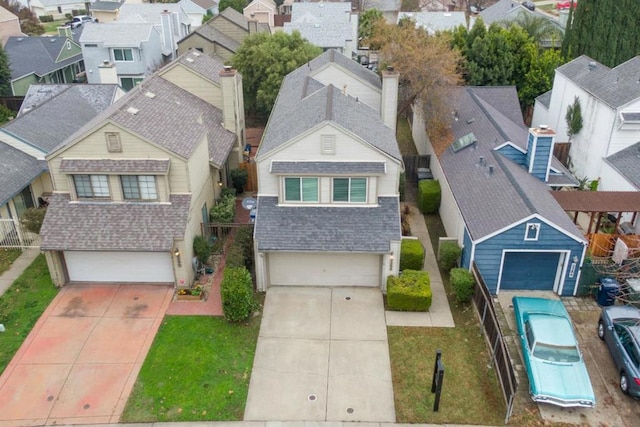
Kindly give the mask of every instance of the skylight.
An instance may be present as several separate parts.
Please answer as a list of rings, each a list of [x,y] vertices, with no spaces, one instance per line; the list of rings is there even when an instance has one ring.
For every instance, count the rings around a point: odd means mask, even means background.
[[[451,146],[452,151],[455,153],[477,142],[477,140],[474,134],[473,133],[469,133],[455,141]]]

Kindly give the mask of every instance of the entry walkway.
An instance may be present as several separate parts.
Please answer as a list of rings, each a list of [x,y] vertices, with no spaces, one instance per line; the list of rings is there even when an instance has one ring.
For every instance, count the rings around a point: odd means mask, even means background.
[[[438,266],[436,256],[432,245],[427,227],[423,216],[413,202],[403,203],[409,206],[411,211],[409,218],[409,222],[412,235],[420,240],[425,249],[425,258],[423,270],[429,272],[432,294],[432,305],[427,313],[389,311],[386,312],[386,323],[390,326],[411,326],[434,327],[455,327],[454,322]]]
[[[271,287],[267,292],[264,310],[251,378],[244,418],[248,421],[278,420],[283,421],[342,421],[395,422],[394,398],[382,296],[378,288]]]

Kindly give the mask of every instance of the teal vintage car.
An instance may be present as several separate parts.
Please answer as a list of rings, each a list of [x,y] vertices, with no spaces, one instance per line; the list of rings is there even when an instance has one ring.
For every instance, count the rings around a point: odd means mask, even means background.
[[[534,401],[547,403],[563,407],[595,407],[595,397],[586,366],[579,348],[570,318],[561,301],[541,298],[523,297],[514,297],[512,301],[526,369],[530,385],[530,395]]]

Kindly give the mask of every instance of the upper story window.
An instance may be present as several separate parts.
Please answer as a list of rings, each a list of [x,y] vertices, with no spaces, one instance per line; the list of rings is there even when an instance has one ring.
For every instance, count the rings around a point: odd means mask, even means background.
[[[367,199],[367,178],[333,178],[333,189],[332,200],[335,202],[360,203],[366,203]]]
[[[318,178],[285,177],[284,180],[284,196],[285,202],[318,202]]]
[[[120,80],[120,84],[123,89],[128,92],[141,82],[143,81],[143,78],[139,77],[140,78],[132,77],[121,77]]]
[[[130,62],[134,61],[133,56],[133,51],[132,49],[118,48],[114,48],[113,51],[114,59],[115,61],[126,62]]]
[[[77,197],[80,198],[89,198],[93,199],[100,198],[110,198],[108,179],[107,175],[75,175],[73,176]]]
[[[527,223],[526,225],[525,236],[524,240],[527,241],[537,241],[538,239],[539,232],[540,228],[540,223]]]
[[[125,175],[120,177],[122,185],[124,200],[137,200],[152,201],[158,199],[158,195],[155,178],[154,176],[149,176]]]

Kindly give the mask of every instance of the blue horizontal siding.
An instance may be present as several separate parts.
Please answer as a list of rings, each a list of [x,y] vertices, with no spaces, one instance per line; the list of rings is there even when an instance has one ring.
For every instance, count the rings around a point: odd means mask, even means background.
[[[546,137],[539,136],[533,139],[530,133],[529,138],[528,151],[529,163],[531,163],[531,157],[533,154],[533,163],[531,171],[531,174],[543,181],[545,181],[550,158],[553,147],[553,137]],[[534,153],[529,154],[532,149],[533,140],[537,140],[535,148],[535,156]]]
[[[539,222],[541,225],[537,241],[524,241],[526,222],[507,230],[500,234],[480,243],[476,244],[474,259],[491,293],[496,294],[501,260],[503,250],[528,250],[532,251],[549,250],[571,250],[570,259],[576,256],[581,259],[583,248],[582,244],[563,234],[542,221],[534,220],[530,222]],[[576,281],[577,273],[573,278],[569,278],[567,273],[563,288],[563,295],[572,295]]]
[[[471,260],[472,244],[467,228],[465,226],[464,230],[463,243],[463,248],[461,258],[461,267],[464,268],[469,269],[471,264]]]
[[[525,154],[519,150],[510,145],[506,145],[496,150],[497,152],[516,163],[522,166],[527,166],[527,159]]]

